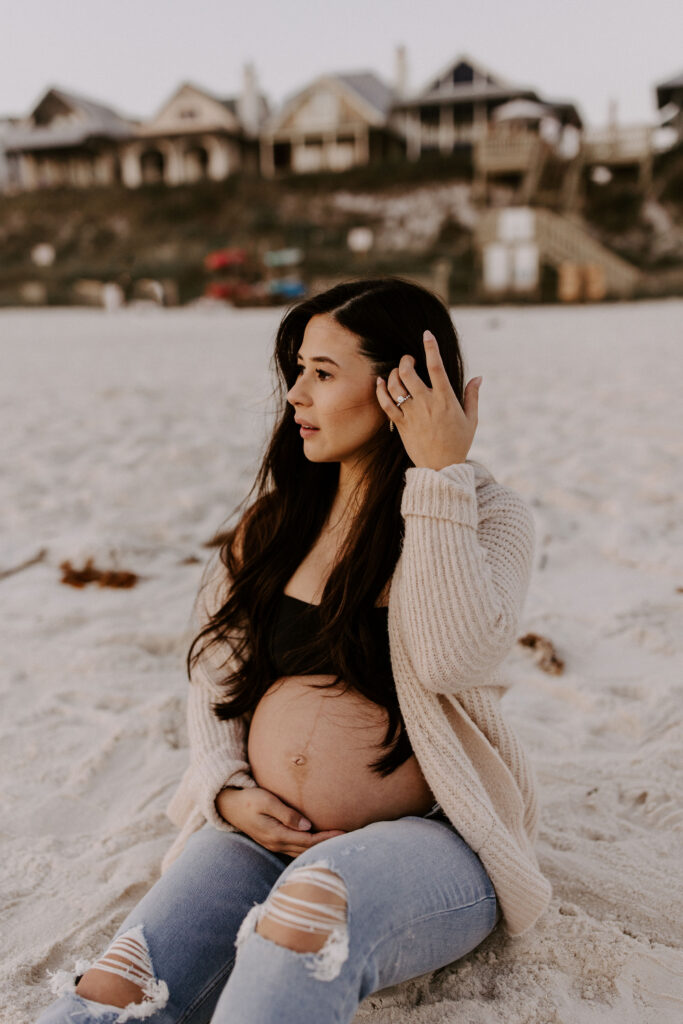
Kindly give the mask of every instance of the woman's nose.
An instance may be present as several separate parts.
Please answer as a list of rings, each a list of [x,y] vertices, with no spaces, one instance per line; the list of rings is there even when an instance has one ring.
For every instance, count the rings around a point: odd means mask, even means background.
[[[298,378],[288,392],[286,397],[288,402],[293,405],[299,403],[305,403],[309,400],[304,386],[302,386],[301,378]]]

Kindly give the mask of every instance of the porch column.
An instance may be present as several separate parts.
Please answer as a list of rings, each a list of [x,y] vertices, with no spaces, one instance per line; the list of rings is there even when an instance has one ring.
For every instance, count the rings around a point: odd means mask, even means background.
[[[186,182],[185,158],[183,140],[177,139],[159,140],[157,144],[158,150],[163,154],[164,160],[163,180],[166,185],[173,186]]]
[[[454,116],[453,107],[444,104],[440,107],[439,120],[439,151],[443,154],[448,154],[452,152],[454,141]]]
[[[208,156],[207,171],[207,178],[214,181],[218,181],[226,179],[230,172],[230,163],[228,142],[223,138],[208,135],[203,137],[202,143],[207,151]]]
[[[416,115],[415,110],[406,111],[405,129],[405,133],[407,145],[407,155],[410,160],[416,160],[420,157],[421,147],[419,113]]]
[[[141,148],[140,143],[136,144],[123,146],[120,151],[120,159],[121,181],[124,186],[131,189],[138,188],[142,183],[142,176],[140,162],[140,152]]]
[[[273,178],[275,175],[274,150],[274,139],[261,137],[259,144],[259,158],[261,173],[264,177]]]
[[[367,125],[356,130],[355,134],[356,138],[355,144],[356,158],[356,162],[360,164],[369,164],[369,128]]]
[[[33,155],[28,153],[22,153],[19,158],[19,181],[22,188],[28,190],[34,190],[37,186],[37,167]]]

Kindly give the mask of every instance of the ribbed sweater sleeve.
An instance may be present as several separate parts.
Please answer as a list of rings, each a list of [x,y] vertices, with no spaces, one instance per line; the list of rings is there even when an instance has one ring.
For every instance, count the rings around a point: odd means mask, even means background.
[[[212,711],[212,704],[225,696],[212,679],[212,669],[221,664],[222,674],[229,672],[229,663],[222,665],[222,660],[208,653],[200,658],[193,669],[188,695],[187,716],[190,751],[189,781],[195,802],[206,819],[217,828],[230,829],[229,825],[218,815],[215,805],[216,795],[227,786],[239,788],[255,787],[256,783],[251,774],[246,752],[246,726],[243,719],[219,720]],[[207,565],[193,611],[193,625],[198,633],[225,599],[227,583],[226,569],[215,555]]]
[[[401,509],[406,524],[400,572],[395,574],[390,597],[396,604],[405,650],[422,685],[436,693],[449,693],[483,684],[508,652],[516,636],[531,573],[534,547],[534,522],[530,511],[517,492],[497,483],[491,476],[477,488],[474,465],[462,462],[437,471],[426,468],[408,468]]]

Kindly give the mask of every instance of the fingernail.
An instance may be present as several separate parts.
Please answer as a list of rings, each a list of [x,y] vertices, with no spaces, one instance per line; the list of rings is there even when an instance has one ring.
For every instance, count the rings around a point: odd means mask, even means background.
[[[303,830],[307,830],[311,828],[311,822],[306,819],[302,817],[299,821],[299,829]]]
[[[376,380],[376,384],[379,385],[382,381],[382,379],[379,375]]]
[[[482,376],[478,376],[478,377],[474,379],[474,383],[477,388],[479,388],[482,382],[483,378]]]
[[[427,340],[431,340],[435,341],[436,340],[434,335],[433,334],[430,330],[425,330],[423,333],[423,339]]]

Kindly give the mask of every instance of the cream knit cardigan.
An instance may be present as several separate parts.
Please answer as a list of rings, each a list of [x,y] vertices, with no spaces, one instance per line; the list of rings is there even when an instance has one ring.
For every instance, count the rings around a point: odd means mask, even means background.
[[[442,469],[408,468],[401,507],[405,523],[404,543],[390,586],[388,622],[392,666],[399,702],[412,747],[428,784],[451,822],[482,861],[496,891],[508,934],[519,935],[531,928],[548,905],[552,888],[539,869],[534,850],[538,815],[534,774],[516,736],[499,711],[499,700],[508,685],[497,670],[515,640],[532,567],[535,529],[530,511],[516,492],[502,485],[480,464],[469,461]],[[246,756],[247,725],[243,719],[222,722],[214,716],[209,705],[223,695],[214,680],[223,658],[199,659],[189,688],[188,713],[190,764],[166,812],[182,830],[161,864],[164,871],[181,851],[189,835],[208,821],[221,830],[234,831],[217,813],[214,800],[223,786],[255,787]],[[226,599],[227,573],[216,555],[209,561],[195,606],[195,625],[200,626]]]

